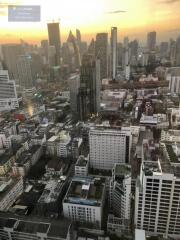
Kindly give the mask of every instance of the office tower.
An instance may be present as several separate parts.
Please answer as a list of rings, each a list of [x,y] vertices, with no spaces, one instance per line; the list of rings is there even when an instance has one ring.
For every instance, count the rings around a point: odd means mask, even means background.
[[[178,39],[177,37],[176,44],[176,66],[180,66],[180,36]]]
[[[94,38],[93,38],[90,43],[88,47],[88,54],[90,54],[94,56],[95,56],[95,43]]]
[[[48,40],[42,40],[41,42],[41,46],[43,59],[43,63],[45,63],[45,65],[48,61]]]
[[[134,57],[136,61],[138,53],[139,44],[137,40],[135,40],[129,43],[130,57],[131,55],[131,63]]]
[[[156,33],[154,30],[153,32],[149,32],[147,35],[147,47],[149,51],[151,51],[155,50],[156,44]]]
[[[78,96],[78,109],[79,119],[83,120],[87,119],[87,117],[98,112],[100,107],[100,83],[101,85],[100,78],[100,60],[95,60],[93,56],[88,54],[84,55],[81,68],[80,71],[80,86]]]
[[[160,56],[163,57],[167,57],[168,55],[168,45],[169,47],[168,42],[161,42],[160,47]]]
[[[169,46],[170,50],[170,58],[171,66],[175,66],[176,62],[176,41],[175,41],[172,39],[170,39],[170,48]]]
[[[118,60],[117,64],[118,66],[122,66],[123,60],[123,44],[122,43],[118,43],[117,46],[117,53],[118,51],[117,55],[118,59],[117,62]]]
[[[99,128],[90,130],[89,134],[90,156],[90,167],[92,168],[106,170],[111,170],[114,166],[115,163],[129,163],[130,158],[130,154],[131,144],[132,140],[131,131],[125,131],[109,129],[97,129]]]
[[[15,109],[19,107],[18,99],[16,91],[15,81],[13,80],[9,80],[8,70],[0,70],[0,111],[9,110]]]
[[[150,235],[156,234],[159,235],[164,236],[164,238],[172,237],[173,239],[177,238],[178,239],[180,235],[180,203],[179,205],[180,197],[179,193],[180,189],[180,177],[178,163],[178,158],[172,147],[172,144],[168,145],[167,143],[161,145],[163,151],[163,155],[158,159],[154,154],[152,150],[152,144],[148,144],[144,141],[142,151],[142,162],[141,166],[140,175],[137,180],[136,186],[135,203],[135,224],[137,229],[142,229],[146,231]]]
[[[124,37],[123,43],[123,47],[126,49],[130,48],[129,47],[129,38],[128,37]]]
[[[22,45],[18,44],[4,44],[6,45],[2,45],[2,50],[4,66],[4,69],[8,70],[10,79],[14,79],[17,85],[19,82],[18,77],[17,62],[17,57],[20,55],[24,54]]]
[[[131,215],[130,216],[131,210],[131,166],[126,164],[115,164],[112,170],[112,177],[110,181],[110,206],[112,211],[115,216],[124,219],[130,219]]]
[[[100,64],[101,72],[100,76],[101,82],[103,78],[107,78],[108,76],[108,34],[106,33],[98,33],[96,36],[96,42],[95,49],[96,59],[97,57],[100,61]]]
[[[36,77],[33,71],[32,59],[31,55],[22,55],[18,57],[17,61],[17,65],[19,80],[20,86],[26,89],[31,88],[34,86]]]
[[[59,22],[52,22],[54,23],[49,23],[47,24],[48,28],[49,45],[52,46],[54,46],[56,51],[55,58],[55,64],[56,66],[60,65],[60,59],[61,55],[60,57],[61,44],[60,37]]]
[[[70,30],[69,35],[67,41],[69,43],[71,43],[74,51],[75,64],[75,68],[79,68],[81,65],[81,59],[79,47],[78,43],[75,38],[71,31]]]
[[[117,27],[112,27],[111,30],[111,73],[112,79],[115,79],[117,74]]]
[[[76,38],[78,43],[81,43],[81,34],[80,30],[76,29]]]
[[[103,215],[104,209],[103,209],[105,201],[105,179],[103,178],[95,178],[90,176],[86,177],[86,176],[82,177],[78,176],[73,178],[63,201],[63,212],[65,217],[72,220],[73,222],[86,223],[90,223],[94,225],[94,227],[101,228],[102,224]]]
[[[70,97],[70,101],[71,111],[73,115],[73,117],[77,117],[78,109],[78,95],[80,84],[80,78],[79,74],[75,74],[71,76],[69,80]]]

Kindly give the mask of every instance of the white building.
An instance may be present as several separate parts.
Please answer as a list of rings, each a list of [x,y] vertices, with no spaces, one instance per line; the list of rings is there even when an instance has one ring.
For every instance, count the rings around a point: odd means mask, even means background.
[[[9,110],[15,109],[19,107],[18,99],[16,90],[15,81],[13,80],[9,80],[9,78],[8,71],[4,70],[0,70],[0,111]]]
[[[171,94],[179,94],[180,92],[180,67],[171,67],[173,68],[169,68],[166,73],[166,80],[169,81],[169,90]]]
[[[128,163],[130,159],[130,151],[131,147],[132,137],[131,131],[126,131],[109,129],[101,128],[97,128],[95,129],[91,129],[89,133],[90,156],[90,167],[93,168],[99,169],[110,170],[112,169],[115,163]]]
[[[122,164],[115,164],[114,168],[112,170],[112,178],[110,182],[110,202],[111,208],[115,216],[124,219],[130,219],[131,201],[131,169],[130,165]]]
[[[75,165],[75,175],[83,176],[87,176],[88,174],[88,158],[85,158],[85,157],[81,155],[81,157],[80,155]]]
[[[1,211],[5,211],[9,209],[9,207],[13,204],[23,191],[23,179],[21,178],[1,178],[0,181],[0,209]]]
[[[162,130],[161,133],[161,141],[164,142],[162,141],[169,142],[180,142],[180,130],[173,130],[172,129],[165,131],[166,130]]]
[[[103,209],[105,197],[105,179],[101,178],[85,177],[74,177],[70,185],[65,197],[63,201],[63,212],[65,217],[71,219],[71,220],[76,222],[77,221],[81,223],[91,223],[97,227],[101,227],[102,220],[103,214]]]
[[[163,235],[165,238],[172,237],[179,240],[180,232],[180,193],[179,195],[180,187],[180,172],[179,170],[180,162],[174,163],[175,159],[171,148],[171,153],[169,158],[164,157],[160,160],[156,159],[152,160],[153,155],[148,153],[147,145],[143,145],[143,155],[141,169],[139,178],[137,179],[135,199],[135,224],[137,229],[141,229],[146,231],[148,235]]]
[[[71,138],[67,132],[66,131],[62,131],[60,134],[59,142],[57,144],[57,156],[60,157],[67,157],[69,154],[68,146],[71,140]]]

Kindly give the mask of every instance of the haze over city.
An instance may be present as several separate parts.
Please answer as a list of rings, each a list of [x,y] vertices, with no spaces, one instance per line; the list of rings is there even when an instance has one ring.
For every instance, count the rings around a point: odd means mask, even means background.
[[[61,25],[61,33],[62,41],[66,41],[69,30],[81,29],[84,40],[89,41],[94,37],[97,32],[108,32],[111,26],[115,25],[119,28],[118,39],[122,40],[124,36],[128,35],[130,39],[136,38],[143,42],[145,41],[147,32],[154,30],[158,32],[157,41],[167,40],[171,37],[177,37],[180,33],[179,23],[180,19],[179,8],[180,10],[180,1],[176,0],[136,0],[138,1],[130,0],[123,1],[117,0],[93,0],[89,1],[79,0],[74,1],[72,0],[54,0],[48,1],[40,0],[34,1],[36,0],[1,0],[0,5],[0,29],[1,27],[0,40],[1,43],[13,42],[17,42],[22,38],[27,41],[34,42],[38,42],[47,36],[46,22],[49,21],[60,19]],[[8,22],[7,13],[7,5],[10,4],[18,5],[22,4],[41,5],[41,21],[32,23],[13,23]]]

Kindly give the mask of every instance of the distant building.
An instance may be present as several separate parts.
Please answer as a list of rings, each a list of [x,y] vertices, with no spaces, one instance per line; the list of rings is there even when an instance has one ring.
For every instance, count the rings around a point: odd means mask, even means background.
[[[9,75],[10,79],[14,79],[17,85],[18,83],[19,85],[19,78],[17,66],[17,60],[18,56],[24,54],[23,48],[22,45],[18,44],[5,44],[1,46],[3,47],[2,48],[3,60],[5,67],[5,69],[9,71]]]
[[[80,84],[80,77],[77,73],[76,75],[71,76],[69,79],[70,96],[70,102],[71,110],[73,114],[73,116],[77,116],[78,115],[77,110],[78,112],[78,95]]]
[[[20,86],[26,89],[32,88],[33,87],[35,83],[35,79],[36,77],[33,70],[33,64],[31,55],[22,55],[18,57],[17,62],[17,67],[18,71],[19,81]]]
[[[166,72],[166,80],[169,81],[169,90],[171,94],[179,94],[180,92],[180,67],[171,67],[173,68],[168,68]]]
[[[153,32],[149,32],[147,35],[147,47],[149,51],[151,51],[155,50],[156,44],[156,33],[154,30]]]
[[[108,76],[108,34],[106,33],[98,33],[96,36],[95,50],[96,58],[100,60],[100,70],[101,68],[100,80],[102,81],[103,78],[107,78]]]
[[[89,133],[90,156],[90,166],[91,168],[107,170],[111,170],[113,167],[115,163],[129,163],[130,157],[130,151],[131,147],[132,139],[131,131],[125,131],[109,129],[101,129],[96,128],[98,129],[91,129]]]
[[[78,110],[79,120],[83,120],[87,119],[89,115],[95,114],[99,111],[100,105],[100,84],[101,86],[100,79],[100,62],[99,60],[95,60],[93,56],[88,54],[89,55],[84,55],[80,72],[80,86],[78,96]]]
[[[180,37],[178,37],[176,41],[176,66],[180,66]]]
[[[8,71],[4,70],[0,70],[0,112],[6,110],[10,111],[11,110],[18,108],[19,106],[18,98],[16,90],[15,81],[13,80],[9,80],[9,78]]]
[[[111,30],[111,73],[112,79],[115,79],[117,74],[117,27],[112,27]]]
[[[48,29],[49,45],[50,46],[54,46],[55,48],[55,64],[54,62],[55,66],[61,65],[60,64],[60,56],[61,58],[60,54],[61,44],[60,35],[59,22],[51,22],[53,23],[48,23],[47,25]]]
[[[64,216],[70,219],[75,222],[79,222],[83,224],[90,223],[94,225],[100,229],[102,225],[104,201],[105,201],[105,179],[101,178],[85,177],[74,177],[70,185],[65,197],[63,201],[63,210]]]

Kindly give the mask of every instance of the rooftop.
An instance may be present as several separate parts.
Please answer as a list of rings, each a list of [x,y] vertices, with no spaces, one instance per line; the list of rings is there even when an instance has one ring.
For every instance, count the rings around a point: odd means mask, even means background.
[[[65,197],[64,200],[65,203],[79,204],[83,205],[100,206],[103,198],[105,186],[105,181],[103,178],[85,177],[74,177],[72,180],[72,181]]]
[[[114,171],[115,169],[115,175],[127,175],[131,174],[131,166],[130,165],[122,164],[115,164]]]
[[[81,155],[81,157],[80,155],[77,161],[76,166],[86,167],[84,166],[86,166],[88,162],[86,158],[85,157]]]

